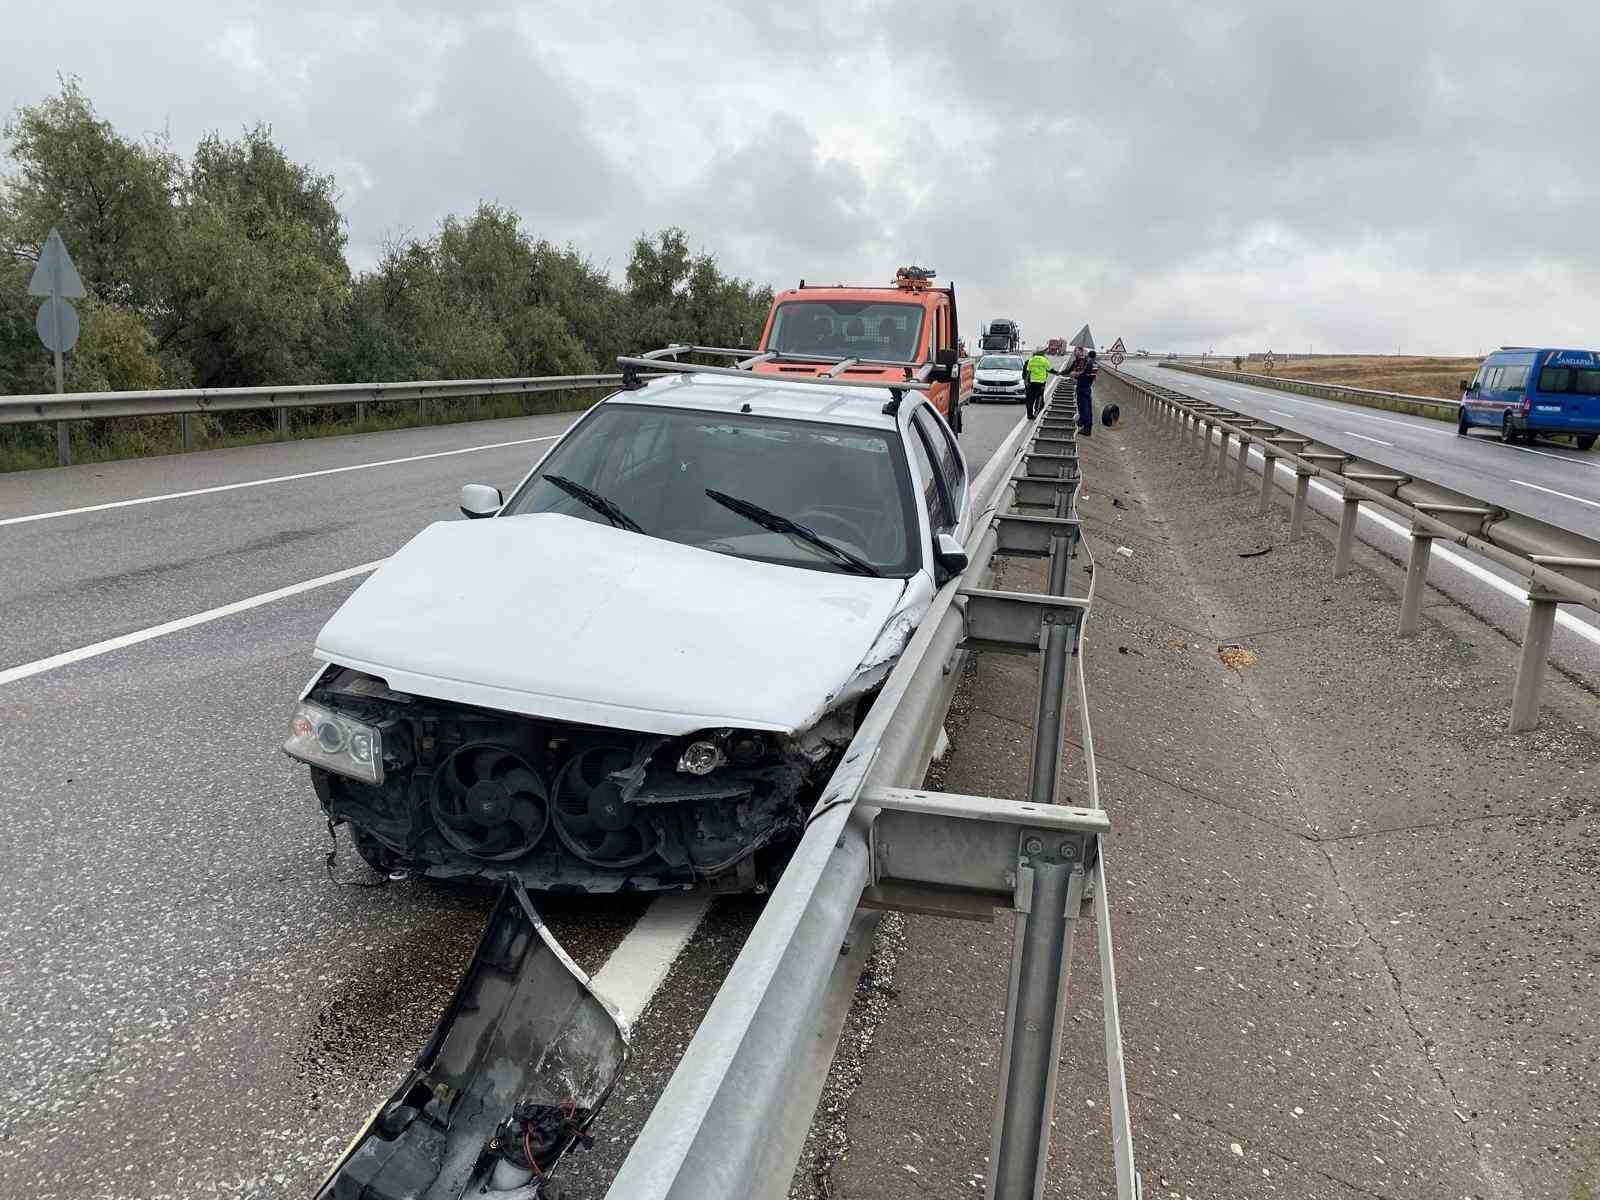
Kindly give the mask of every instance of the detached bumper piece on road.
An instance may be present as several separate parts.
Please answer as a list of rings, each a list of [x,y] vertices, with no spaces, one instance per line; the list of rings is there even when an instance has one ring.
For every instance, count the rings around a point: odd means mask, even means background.
[[[495,881],[513,877],[532,890],[601,893],[678,889],[704,882],[728,890],[750,890],[765,882],[768,869],[798,835],[819,779],[825,779],[837,753],[821,742],[806,749],[768,732],[726,730],[675,738],[516,716],[395,693],[371,676],[331,667],[307,698],[357,729],[370,729],[382,760],[376,783],[312,765],[314,789],[330,821],[350,824],[357,851],[376,871],[410,870],[440,879]]]
[[[568,1150],[587,1141],[587,1130],[621,1076],[628,1055],[627,1038],[616,1016],[589,990],[586,979],[545,930],[524,889],[513,881],[505,885],[473,958],[448,1008],[405,1081],[369,1121],[317,1193],[318,1200],[452,1200],[485,1192],[511,1200],[554,1200],[548,1177]]]

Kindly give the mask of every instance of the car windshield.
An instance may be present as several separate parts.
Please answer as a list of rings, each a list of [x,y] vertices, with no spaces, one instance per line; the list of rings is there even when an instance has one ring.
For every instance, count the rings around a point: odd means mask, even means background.
[[[644,534],[739,557],[832,572],[849,569],[837,558],[791,534],[772,531],[705,495],[708,488],[797,522],[886,575],[908,576],[918,568],[915,512],[903,452],[893,431],[823,423],[612,402],[596,407],[550,455],[504,508],[502,515],[552,512],[605,524],[609,517],[575,493],[572,483],[603,499],[640,526]],[[548,481],[554,475],[568,486]]]
[[[905,362],[916,361],[923,310],[920,305],[895,302],[871,302],[842,300],[789,301],[778,306],[766,350],[783,353],[842,358],[852,357]]]
[[[1017,356],[985,356],[978,364],[977,370],[996,370],[1019,371],[1023,368],[1024,360]]]

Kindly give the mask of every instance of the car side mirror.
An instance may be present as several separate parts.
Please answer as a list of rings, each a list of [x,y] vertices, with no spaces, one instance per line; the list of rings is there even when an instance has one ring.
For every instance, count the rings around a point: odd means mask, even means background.
[[[485,484],[466,484],[461,488],[459,504],[460,510],[465,517],[472,519],[492,517],[503,507],[504,499],[500,489]]]
[[[959,360],[957,353],[953,348],[945,348],[937,351],[935,356],[934,367],[931,377],[936,381],[944,382],[954,378]]]
[[[934,557],[936,569],[937,583],[941,586],[950,579],[965,572],[970,562],[965,549],[955,536],[949,533],[939,533],[934,539]]]

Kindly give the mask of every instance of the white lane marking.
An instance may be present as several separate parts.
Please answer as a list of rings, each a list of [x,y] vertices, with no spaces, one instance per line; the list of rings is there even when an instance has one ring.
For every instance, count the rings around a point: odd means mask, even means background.
[[[1353,417],[1400,426],[1415,432],[1446,436],[1455,436],[1454,430],[1441,430],[1413,422],[1377,416],[1361,410],[1361,405],[1331,405],[1285,396],[1274,397],[1315,409],[1337,414],[1347,419]],[[1266,390],[1249,385],[1233,384],[1234,387],[1243,388],[1252,393],[1258,393]],[[1278,410],[1268,410],[1280,415],[1292,415]]]
[[[470,453],[532,444],[556,439],[559,434],[469,447],[325,469],[136,498],[0,519],[0,526],[11,525],[229,491],[283,483],[342,473],[396,465]]]
[[[635,1023],[707,912],[711,897],[703,892],[659,897],[655,899],[591,980],[591,988],[618,1011],[628,1026]]]
[[[256,608],[276,601],[371,572],[386,560],[377,560],[307,580],[214,608],[0,671],[0,687],[42,673]]]
[[[1292,418],[1293,414],[1288,413],[1281,410],[1268,410],[1270,415],[1278,415]]]
[[[1452,548],[1436,545],[1432,551],[1433,558],[1446,562],[1522,605],[1528,605],[1526,590],[1471,561]],[[1600,628],[1578,619],[1558,606],[1556,622],[1594,644],[1600,647]],[[1370,520],[1392,533],[1409,538],[1409,528],[1375,510],[1369,505],[1361,505],[1358,510],[1360,519]],[[1330,498],[1342,498],[1338,490],[1313,478],[1310,483],[1314,489]],[[1292,470],[1278,463],[1277,472],[1293,476]],[[1257,460],[1262,458],[1261,452],[1251,447],[1250,453]]]
[[[1374,438],[1351,431],[1346,430],[1341,432],[1348,436],[1366,440],[1386,447],[1393,448],[1393,443]]]
[[[1509,479],[1508,481],[1515,484],[1581,503],[1593,507],[1600,508],[1600,502],[1588,499],[1539,485],[1516,479]]]
[[[1594,464],[1583,459],[1532,448],[1524,446],[1510,446],[1510,448],[1523,452],[1530,453],[1580,466],[1593,466]]]

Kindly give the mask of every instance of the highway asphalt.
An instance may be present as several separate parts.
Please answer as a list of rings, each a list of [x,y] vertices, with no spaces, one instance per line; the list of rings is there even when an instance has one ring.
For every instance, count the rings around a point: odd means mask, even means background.
[[[1600,537],[1600,450],[1578,451],[1571,444],[1544,439],[1533,447],[1501,444],[1491,431],[1479,430],[1461,438],[1452,426],[1440,421],[1302,397],[1273,389],[1235,383],[1160,367],[1153,360],[1129,360],[1124,369],[1135,376],[1284,425],[1338,449],[1494,503],[1499,506],[1590,537]]]
[[[1593,538],[1600,538],[1600,452],[1582,452],[1547,441],[1534,448],[1503,445],[1482,434],[1459,438],[1452,427],[1437,421],[1316,400],[1159,367],[1151,360],[1132,360],[1123,367],[1128,374],[1289,428],[1356,455]],[[1513,572],[1459,548],[1434,546],[1429,582],[1519,643],[1528,614],[1523,583]],[[1600,688],[1600,615],[1571,604],[1559,609],[1550,662],[1576,680]],[[1409,539],[1397,523],[1363,505],[1360,538],[1402,563],[1409,551]],[[1337,522],[1341,506],[1333,489],[1315,480],[1309,497],[1312,508]],[[1279,487],[1292,488],[1291,475],[1280,468]]]
[[[8,830],[0,845],[0,873],[9,881],[0,905],[0,1192],[51,1198],[304,1195],[406,1068],[447,998],[487,913],[486,896],[411,882],[373,888],[343,839],[331,875],[323,864],[329,841],[303,769],[279,753],[287,708],[314,668],[309,651],[319,627],[375,564],[431,521],[456,517],[456,492],[465,481],[512,487],[571,414],[418,429],[0,476],[0,768]],[[666,1042],[642,1053],[671,1061],[711,996],[729,933],[750,919],[747,900],[690,941],[681,960],[704,994],[670,996],[678,1020],[643,1024]],[[597,970],[646,908],[639,900],[542,902],[550,926],[584,968]],[[976,472],[1020,416],[1017,405],[971,407],[962,441]]]

